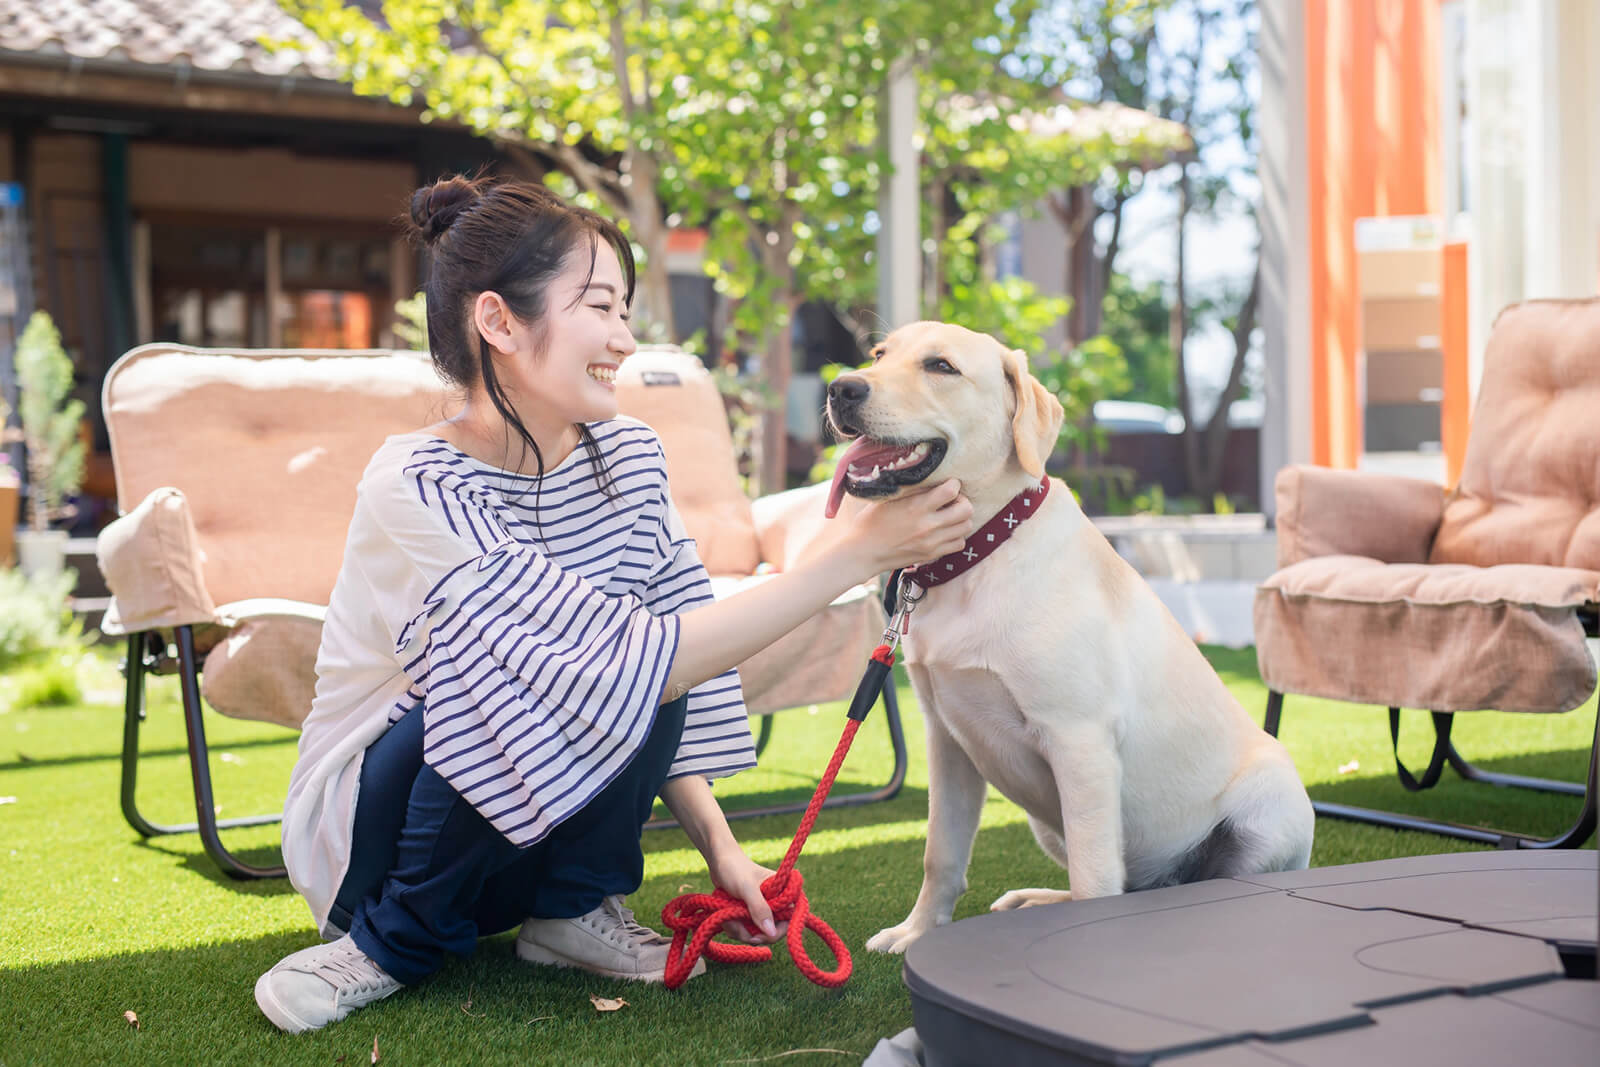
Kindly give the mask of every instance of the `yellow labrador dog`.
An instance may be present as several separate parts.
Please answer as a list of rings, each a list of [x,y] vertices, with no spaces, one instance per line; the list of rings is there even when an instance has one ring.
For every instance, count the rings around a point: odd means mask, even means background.
[[[1070,891],[1018,888],[993,902],[997,910],[1235,875],[1304,868],[1310,856],[1315,816],[1286,749],[1249,718],[1156,595],[1104,539],[1059,481],[1039,487],[1064,414],[1057,400],[1029,374],[1024,353],[959,326],[923,321],[894,331],[876,350],[872,366],[840,376],[829,386],[828,417],[842,436],[856,438],[841,459],[829,502],[830,515],[845,493],[864,498],[892,497],[931,479],[958,478],[975,508],[971,553],[990,552],[968,572],[936,585],[931,574],[901,648],[926,720],[930,807],[922,889],[907,919],[868,940],[871,951],[900,952],[925,931],[949,921],[961,893],[988,783],[1023,808],[1042,850],[1067,869]],[[986,530],[1006,534],[981,545]]]

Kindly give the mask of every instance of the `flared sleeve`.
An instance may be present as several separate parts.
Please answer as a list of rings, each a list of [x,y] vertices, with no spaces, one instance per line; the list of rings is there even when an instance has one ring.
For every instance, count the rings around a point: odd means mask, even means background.
[[[710,779],[728,776],[757,764],[738,670],[731,669],[690,690],[681,741],[668,774],[669,779],[697,774]],[[645,603],[651,612],[677,614],[714,601],[709,576],[669,496],[665,512],[662,564],[651,577],[645,593]]]
[[[535,843],[601,791],[633,758],[650,732],[677,647],[680,623],[673,615],[656,615],[635,595],[612,596],[547,558],[499,495],[455,464],[419,454],[410,461],[367,473],[359,500],[391,539],[403,564],[381,583],[396,659],[423,699],[425,761],[516,846]]]

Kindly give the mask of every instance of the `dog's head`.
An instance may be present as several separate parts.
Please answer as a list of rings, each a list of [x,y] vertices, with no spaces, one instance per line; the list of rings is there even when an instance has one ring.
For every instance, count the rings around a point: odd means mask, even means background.
[[[827,415],[837,435],[855,439],[840,457],[827,509],[831,518],[845,492],[862,497],[886,498],[932,478],[956,478],[969,485],[996,478],[1013,462],[1034,479],[1040,478],[1065,416],[1059,401],[1030,374],[1024,352],[1007,348],[993,337],[950,324],[919,321],[896,330],[874,349],[871,366],[840,375],[828,386]]]

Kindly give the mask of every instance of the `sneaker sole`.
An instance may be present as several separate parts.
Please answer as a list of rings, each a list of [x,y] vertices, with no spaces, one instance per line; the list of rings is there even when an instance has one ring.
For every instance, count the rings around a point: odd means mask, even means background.
[[[580,963],[536,944],[519,938],[515,945],[515,953],[518,959],[530,963],[577,969],[611,978],[660,984],[664,982],[664,970],[638,973],[623,972]],[[706,967],[704,959],[698,959],[691,971],[690,979],[705,973]]]

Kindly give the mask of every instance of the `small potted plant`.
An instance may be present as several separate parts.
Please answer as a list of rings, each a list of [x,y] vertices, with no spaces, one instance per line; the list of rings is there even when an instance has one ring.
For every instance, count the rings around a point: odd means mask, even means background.
[[[71,399],[73,367],[61,344],[60,335],[46,312],[34,312],[17,343],[14,360],[19,396],[17,408],[25,450],[28,480],[27,527],[17,533],[18,564],[26,575],[42,577],[59,573],[65,565],[67,531],[50,529],[50,522],[61,514],[63,498],[79,490],[84,472],[84,447],[77,431],[85,409],[81,401]]]

